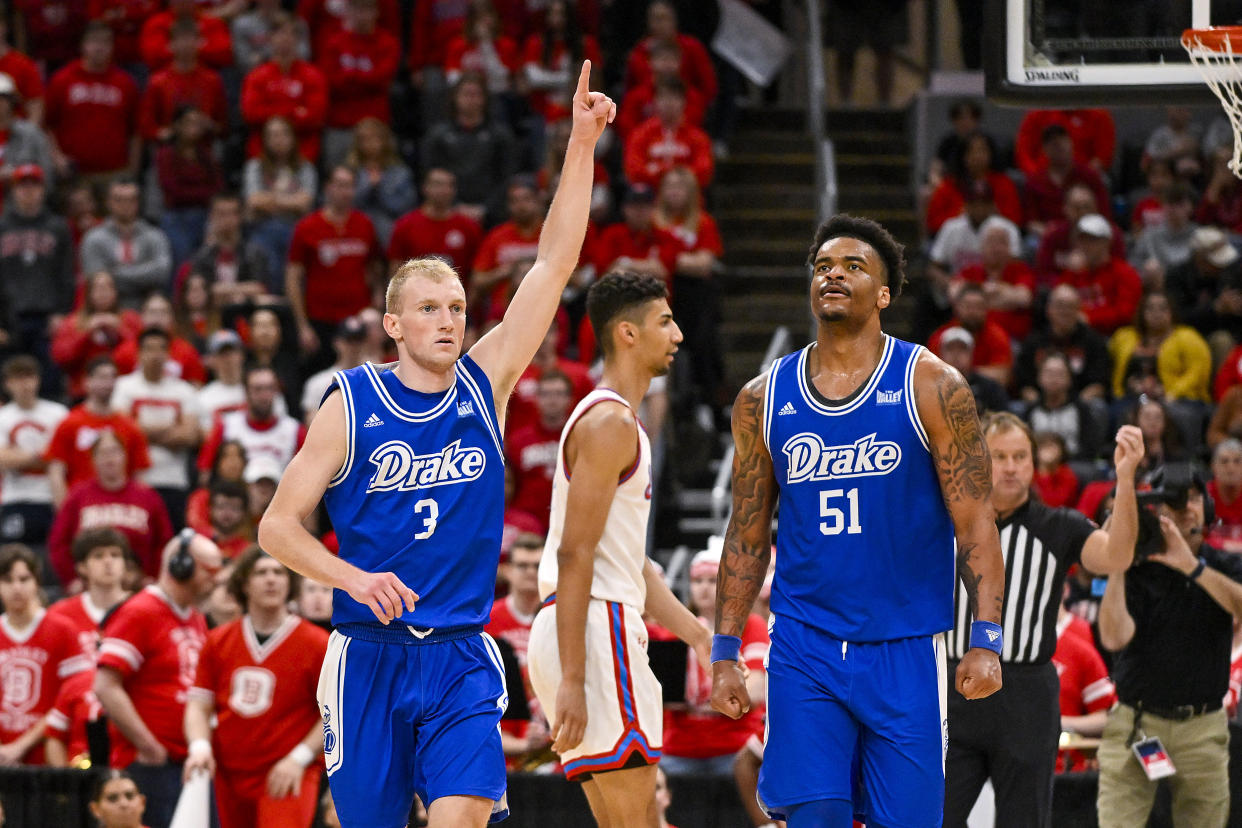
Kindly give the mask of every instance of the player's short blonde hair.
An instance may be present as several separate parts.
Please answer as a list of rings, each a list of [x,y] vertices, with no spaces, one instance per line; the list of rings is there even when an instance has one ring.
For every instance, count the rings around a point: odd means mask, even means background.
[[[460,278],[454,269],[442,259],[434,256],[408,260],[397,269],[390,279],[386,291],[386,309],[388,313],[399,314],[401,310],[401,293],[408,279],[415,276],[429,279],[435,283],[449,280],[460,283]]]

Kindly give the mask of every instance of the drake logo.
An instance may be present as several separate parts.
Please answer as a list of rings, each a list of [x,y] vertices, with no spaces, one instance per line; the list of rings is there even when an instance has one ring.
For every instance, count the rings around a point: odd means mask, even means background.
[[[331,714],[327,705],[324,705],[322,714],[323,724],[324,752],[329,755],[334,751],[337,741],[330,724]]]
[[[409,491],[472,481],[480,477],[485,468],[486,458],[482,449],[471,447],[463,448],[459,439],[435,454],[418,455],[403,441],[389,441],[376,448],[369,458],[376,469],[366,491]]]
[[[842,478],[884,475],[895,469],[901,461],[901,447],[892,441],[877,441],[874,433],[855,441],[852,445],[827,446],[819,435],[811,433],[801,433],[789,439],[782,448],[788,464],[788,482],[822,481]]]

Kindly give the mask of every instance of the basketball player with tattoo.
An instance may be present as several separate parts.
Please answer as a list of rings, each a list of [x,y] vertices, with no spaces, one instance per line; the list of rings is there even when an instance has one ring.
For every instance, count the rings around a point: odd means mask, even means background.
[[[774,508],[780,503],[768,673],[768,730],[758,788],[760,805],[793,828],[849,825],[855,811],[864,815],[869,828],[940,826],[943,807],[946,698],[944,632],[953,626],[955,571],[967,592],[973,623],[970,645],[957,670],[955,689],[968,699],[983,698],[999,690],[1004,568],[991,498],[991,469],[972,394],[960,374],[923,348],[883,333],[879,314],[900,292],[904,281],[902,248],[881,225],[840,214],[818,228],[811,251],[809,297],[818,332],[814,344],[781,358],[741,391],[733,409],[733,507],[718,579],[716,631],[713,642],[713,707],[736,718],[751,705],[737,660],[742,629],[767,572]]]

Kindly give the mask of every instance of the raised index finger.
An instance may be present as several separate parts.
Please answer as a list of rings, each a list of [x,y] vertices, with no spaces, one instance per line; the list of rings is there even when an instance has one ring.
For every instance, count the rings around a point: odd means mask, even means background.
[[[577,85],[575,96],[579,96],[584,95],[589,92],[590,81],[591,63],[587,58],[583,63]]]

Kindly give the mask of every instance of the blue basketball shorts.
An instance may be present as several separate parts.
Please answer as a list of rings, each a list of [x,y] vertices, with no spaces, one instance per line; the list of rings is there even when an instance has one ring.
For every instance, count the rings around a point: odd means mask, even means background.
[[[330,786],[342,828],[404,828],[416,793],[426,805],[443,796],[463,795],[493,800],[493,823],[508,816],[505,766],[498,723],[507,704],[503,666],[496,642],[478,627],[419,640],[403,625],[344,625],[331,635],[320,677],[317,696],[324,727],[326,765]]]
[[[940,828],[944,795],[944,762],[947,730],[945,653],[941,635],[874,643],[847,643],[796,620],[781,616],[773,621],[767,671],[767,730],[758,787],[758,802],[772,817],[784,819],[790,806],[822,799],[852,800],[855,812],[886,828]]]

